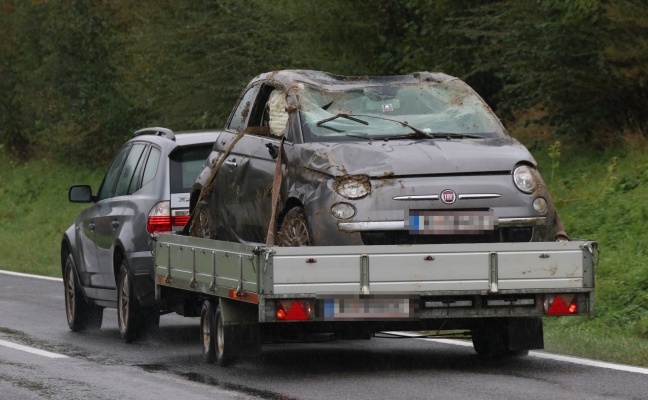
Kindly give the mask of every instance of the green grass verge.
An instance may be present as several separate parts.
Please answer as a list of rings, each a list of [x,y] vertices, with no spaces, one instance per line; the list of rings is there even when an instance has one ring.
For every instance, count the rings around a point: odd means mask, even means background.
[[[648,144],[640,143],[634,147],[612,149],[604,153],[594,154],[575,148],[563,148],[559,155],[554,149],[536,154],[541,170],[570,236],[597,240],[601,251],[599,264],[596,268],[595,310],[596,316],[592,318],[545,318],[545,343],[548,351],[648,367]]]
[[[4,154],[0,153],[0,163],[4,166],[0,171],[0,244],[0,269],[56,277],[61,277],[60,256],[60,246],[62,234],[71,225],[78,214],[86,205],[69,203],[67,199],[69,186],[73,184],[91,184],[96,191],[103,176],[103,170],[89,171],[82,168],[57,164],[44,160],[35,160],[22,164],[17,164],[9,160]]]
[[[545,341],[546,351],[648,367],[648,146],[643,144],[632,148],[615,149],[601,154],[586,153],[575,149],[563,148],[560,157],[556,151],[540,151],[535,154],[570,236],[598,240],[601,248],[600,264],[596,269],[596,317],[545,318]],[[106,166],[100,166],[94,171],[52,163],[46,160],[34,160],[24,164],[14,164],[0,152],[0,161],[5,166],[0,172],[0,269],[60,277],[59,249],[62,235],[85,206],[67,202],[67,194],[70,184],[90,183],[96,192]]]

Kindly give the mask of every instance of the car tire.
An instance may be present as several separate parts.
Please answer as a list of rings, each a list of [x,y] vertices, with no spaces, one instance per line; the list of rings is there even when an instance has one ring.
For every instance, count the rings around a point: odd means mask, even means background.
[[[103,307],[98,306],[88,303],[83,294],[78,277],[73,255],[69,253],[66,259],[64,274],[65,298],[66,314],[68,325],[71,331],[76,332],[87,330],[97,330],[101,327],[103,316]]]
[[[298,247],[303,246],[310,246],[312,242],[310,231],[306,216],[303,207],[294,207],[287,212],[282,220],[281,225],[277,234],[278,244],[285,247],[292,246]]]
[[[213,232],[211,224],[211,219],[207,205],[203,203],[196,206],[190,232],[193,237],[209,238],[213,238]]]
[[[118,324],[120,335],[125,342],[129,343],[137,339],[140,335],[143,329],[141,308],[134,292],[134,287],[132,283],[132,279],[127,262],[124,258],[121,264],[118,282],[118,303],[117,308]]]
[[[201,339],[203,359],[208,363],[213,364],[216,360],[215,330],[215,325],[214,321],[215,317],[214,307],[210,301],[205,300],[202,306],[200,318],[201,328]]]

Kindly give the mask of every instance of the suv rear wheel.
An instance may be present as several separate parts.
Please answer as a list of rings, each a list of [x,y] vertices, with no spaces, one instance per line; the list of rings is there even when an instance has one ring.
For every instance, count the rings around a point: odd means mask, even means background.
[[[77,276],[75,263],[71,252],[67,257],[65,265],[64,277],[66,314],[68,325],[71,331],[76,332],[88,329],[100,329],[103,317],[103,308],[92,304],[88,303],[84,296]]]

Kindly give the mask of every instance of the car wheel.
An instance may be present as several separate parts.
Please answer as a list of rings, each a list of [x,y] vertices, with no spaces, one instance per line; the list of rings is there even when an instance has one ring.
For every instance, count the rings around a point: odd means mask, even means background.
[[[213,233],[211,226],[211,220],[208,209],[206,204],[200,204],[196,206],[195,213],[192,223],[191,228],[191,236],[196,237],[208,238],[212,238]]]
[[[130,273],[126,260],[124,259],[121,264],[118,282],[118,305],[117,310],[119,331],[122,338],[126,343],[130,343],[138,338],[142,330],[140,316],[142,315],[139,304],[135,295]]]
[[[83,295],[79,281],[77,276],[75,263],[72,254],[68,254],[65,265],[64,279],[65,291],[65,298],[66,314],[68,325],[71,331],[76,332],[82,331],[88,329],[100,329],[103,317],[103,308],[95,305],[89,304]]]
[[[305,213],[302,207],[294,207],[287,212],[282,221],[281,226],[278,232],[278,241],[280,246],[311,246],[311,238],[307,220]]]
[[[216,308],[214,315],[214,334],[215,340],[216,362],[222,367],[230,365],[234,360],[232,353],[234,344],[233,341],[232,332],[226,329],[225,328],[222,312],[220,304]]]
[[[214,320],[215,316],[214,309],[211,302],[205,299],[201,311],[201,338],[203,359],[210,364],[214,363],[216,359],[215,332],[214,334],[215,328]]]

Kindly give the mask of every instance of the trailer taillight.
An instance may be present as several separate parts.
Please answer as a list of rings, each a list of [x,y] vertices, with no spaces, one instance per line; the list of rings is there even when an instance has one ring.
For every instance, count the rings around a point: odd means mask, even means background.
[[[544,307],[546,315],[571,315],[578,314],[578,299],[576,295],[572,294],[560,294],[558,295],[545,295]]]
[[[276,300],[276,311],[275,315],[278,320],[287,321],[297,321],[308,320],[311,316],[313,308],[309,300]]]

